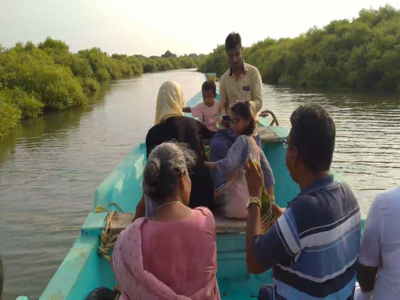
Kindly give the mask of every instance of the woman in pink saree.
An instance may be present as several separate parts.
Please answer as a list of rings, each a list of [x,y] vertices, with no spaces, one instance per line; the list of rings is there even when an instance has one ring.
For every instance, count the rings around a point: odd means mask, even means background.
[[[185,299],[206,300],[219,300],[220,296],[216,276],[217,265],[216,258],[216,236],[214,219],[212,214],[207,208],[201,207],[191,209],[187,206],[190,198],[191,183],[188,173],[190,169],[196,162],[196,154],[181,144],[167,142],[158,146],[151,152],[143,174],[143,189],[147,201],[153,201],[152,205],[155,209],[151,217],[146,217],[137,218],[132,225],[121,233],[115,246],[112,258],[112,264],[117,281],[121,291],[121,299],[126,300],[144,299],[149,300],[181,300]],[[138,206],[142,211],[136,213],[143,214],[144,200]]]

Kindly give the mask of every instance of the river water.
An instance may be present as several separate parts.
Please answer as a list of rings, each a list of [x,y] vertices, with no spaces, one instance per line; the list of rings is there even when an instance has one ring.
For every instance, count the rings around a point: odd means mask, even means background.
[[[40,119],[27,121],[0,143],[0,252],[4,261],[6,278],[3,299],[13,300],[19,295],[27,295],[30,300],[38,299],[79,234],[79,228],[92,208],[95,188],[134,147],[143,140],[148,129],[153,125],[155,105],[158,89],[165,80],[174,80],[182,86],[184,96],[187,101],[198,92],[205,78],[203,74],[187,71],[147,74],[140,77],[111,83],[92,96],[90,107],[49,114]],[[337,124],[337,139],[333,167],[347,179],[354,188],[363,211],[367,212],[371,202],[379,191],[396,186],[400,181],[400,125],[399,94],[363,93],[346,90],[337,90],[328,92],[296,90],[290,88],[265,85],[263,91],[265,107],[275,112],[281,125],[288,126],[291,112],[299,105],[305,103],[319,103],[328,109]]]

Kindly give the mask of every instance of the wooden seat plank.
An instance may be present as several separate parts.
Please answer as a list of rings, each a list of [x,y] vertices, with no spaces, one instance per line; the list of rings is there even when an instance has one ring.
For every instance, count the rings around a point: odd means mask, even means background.
[[[227,218],[220,215],[214,212],[214,217],[216,225],[216,233],[246,233],[246,220],[240,220]],[[110,223],[112,234],[119,234],[123,230],[132,224],[135,214],[136,213],[115,213]]]
[[[278,135],[268,127],[260,127],[258,130],[261,140],[261,143],[275,143],[280,142],[280,139]]]

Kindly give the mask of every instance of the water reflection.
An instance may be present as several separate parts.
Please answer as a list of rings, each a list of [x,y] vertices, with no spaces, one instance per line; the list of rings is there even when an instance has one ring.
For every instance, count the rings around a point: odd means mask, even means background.
[[[109,92],[111,86],[107,83],[102,85],[101,89],[89,95],[89,104],[85,107],[76,107],[63,111],[56,111],[48,113],[38,118],[34,119],[23,120],[19,127],[4,138],[0,143],[0,167],[7,155],[12,155],[15,153],[14,148],[17,142],[25,144],[27,150],[29,149],[31,144],[33,148],[42,140],[50,138],[54,135],[65,133],[71,127],[79,125],[80,118],[85,114],[93,110],[94,107],[103,104],[106,93]],[[56,137],[62,140],[62,136],[58,136]]]

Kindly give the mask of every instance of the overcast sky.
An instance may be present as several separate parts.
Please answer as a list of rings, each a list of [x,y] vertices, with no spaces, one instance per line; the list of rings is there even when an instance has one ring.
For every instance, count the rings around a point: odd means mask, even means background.
[[[32,41],[37,44],[48,36],[62,40],[68,44],[72,52],[97,46],[108,53],[159,55],[169,50],[179,55],[193,53],[210,53],[217,44],[223,44],[228,33],[235,30],[241,34],[244,47],[266,38],[294,37],[314,26],[322,27],[333,20],[355,18],[362,8],[377,8],[389,4],[400,9],[400,0],[337,0],[333,1],[319,0],[283,0],[279,1],[259,0],[232,1],[220,0],[204,0],[200,1],[182,0],[8,0],[0,0],[0,44],[9,48],[19,41]]]

